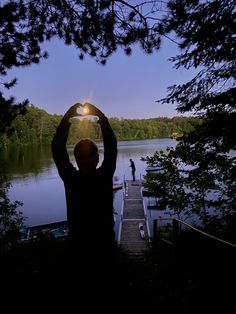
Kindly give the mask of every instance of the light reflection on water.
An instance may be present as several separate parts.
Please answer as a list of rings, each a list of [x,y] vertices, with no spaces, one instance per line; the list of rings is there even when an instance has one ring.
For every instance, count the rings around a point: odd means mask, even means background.
[[[16,147],[4,152],[0,157],[10,175],[12,186],[9,191],[9,196],[12,201],[18,200],[23,202],[23,206],[19,208],[23,213],[26,218],[25,224],[30,226],[49,223],[66,219],[66,209],[64,187],[62,182],[59,176],[51,155],[50,147],[41,147],[23,148]],[[141,178],[145,173],[146,164],[140,160],[140,158],[152,155],[158,150],[164,150],[169,146],[175,146],[177,141],[170,139],[152,139],[154,140],[130,141],[122,141],[118,142],[118,150],[117,165],[115,175],[124,179],[131,179],[131,171],[129,165],[129,159],[132,158],[136,165],[136,177]],[[115,228],[117,232],[119,217],[122,201],[122,190],[119,190],[114,193],[114,207],[117,213],[116,218],[117,218]],[[73,147],[69,147],[68,150],[72,163],[75,164],[73,156]],[[102,162],[103,156],[103,146],[99,144],[100,163]]]

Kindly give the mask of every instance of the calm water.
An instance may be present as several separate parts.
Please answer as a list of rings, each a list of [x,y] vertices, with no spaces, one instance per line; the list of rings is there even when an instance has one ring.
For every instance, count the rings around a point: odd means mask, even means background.
[[[50,147],[39,146],[37,147],[12,148],[1,152],[1,159],[8,171],[12,185],[9,194],[11,201],[18,200],[23,202],[23,206],[19,208],[23,213],[26,218],[25,225],[30,226],[54,222],[66,219],[66,207],[64,189],[63,183],[59,177],[54,163],[52,159]],[[155,139],[153,140],[131,141],[120,141],[118,144],[118,151],[117,166],[115,175],[123,179],[131,179],[131,171],[129,159],[132,158],[136,165],[136,177],[141,178],[145,173],[146,164],[139,159],[144,156],[153,155],[156,150],[165,150],[167,146],[175,146],[177,141],[170,139]],[[122,200],[122,190],[115,191],[114,203],[114,207],[117,213],[116,229],[118,224]],[[99,144],[100,156],[100,163],[103,158],[103,147]],[[68,149],[73,165],[75,162],[72,153],[73,147]],[[152,215],[151,211],[149,214]]]

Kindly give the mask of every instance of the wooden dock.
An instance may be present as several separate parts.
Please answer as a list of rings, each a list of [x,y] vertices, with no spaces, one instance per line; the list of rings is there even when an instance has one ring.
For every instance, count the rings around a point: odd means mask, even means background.
[[[121,219],[118,240],[119,245],[131,256],[133,257],[137,256],[138,257],[142,256],[144,252],[148,249],[148,245],[150,234],[148,224],[144,210],[142,194],[141,187],[141,181],[139,180],[134,181],[126,180],[124,186],[123,207],[121,213]],[[140,224],[143,225],[144,233],[145,234],[144,239],[141,235],[140,230]]]

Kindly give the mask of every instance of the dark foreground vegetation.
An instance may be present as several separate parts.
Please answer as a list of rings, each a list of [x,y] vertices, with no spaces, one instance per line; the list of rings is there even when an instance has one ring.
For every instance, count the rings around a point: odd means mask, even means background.
[[[97,266],[100,258],[99,253],[82,269],[79,258],[68,266],[65,254],[65,240],[47,239],[42,241],[19,245],[2,257],[1,278],[1,285],[3,289],[2,304],[10,313],[17,306],[19,311],[29,312],[46,311],[50,310],[55,313],[64,309],[69,313],[73,310],[78,313],[88,313],[93,310],[114,312],[147,313],[202,313],[223,310],[226,314],[230,307],[234,306],[234,302],[236,271],[235,267],[236,257],[236,248],[217,243],[214,239],[196,238],[191,234],[184,235],[177,247],[171,247],[163,242],[158,241],[155,247],[150,249],[145,256],[144,260],[129,259],[124,251],[118,250],[116,262],[108,268]]]

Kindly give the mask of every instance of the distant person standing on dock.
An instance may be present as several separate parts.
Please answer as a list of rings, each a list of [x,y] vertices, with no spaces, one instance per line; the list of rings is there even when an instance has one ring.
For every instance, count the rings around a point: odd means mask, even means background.
[[[69,241],[70,254],[72,251],[72,259],[80,254],[79,261],[76,257],[76,260],[88,266],[100,265],[105,261],[109,263],[113,255],[116,245],[114,229],[113,206],[113,175],[116,169],[117,149],[117,140],[106,116],[96,107],[89,103],[82,104],[77,103],[68,110],[63,117],[57,129],[52,142],[52,153],[60,176],[64,183],[66,197],[68,226],[69,230]],[[71,124],[69,120],[74,117],[89,115],[97,116],[102,133],[104,149],[104,157],[100,167],[97,167],[99,160],[98,146],[89,139],[82,139],[74,146],[74,156],[78,169],[76,169],[70,161],[66,146],[69,130]],[[78,109],[82,112],[78,114]]]
[[[131,159],[130,160],[130,164],[131,170],[133,181],[135,181],[135,173],[136,169],[134,161]]]

